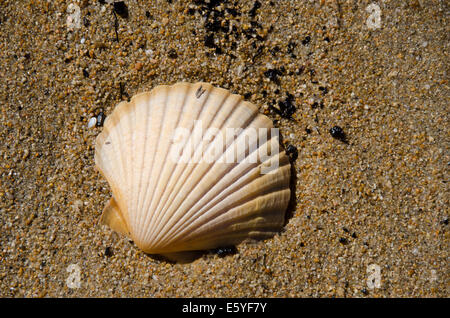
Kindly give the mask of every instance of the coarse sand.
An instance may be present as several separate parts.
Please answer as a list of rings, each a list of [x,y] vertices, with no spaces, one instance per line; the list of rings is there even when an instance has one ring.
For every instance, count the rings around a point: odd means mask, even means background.
[[[449,88],[448,84],[449,2],[444,0],[372,1],[342,0],[259,0],[125,1],[125,6],[114,6],[107,1],[86,1],[3,0],[0,6],[0,297],[449,297],[448,173],[449,169]],[[283,231],[274,238],[251,244],[239,244],[236,253],[224,257],[210,252],[187,264],[175,264],[143,254],[130,240],[97,223],[102,210],[111,195],[109,185],[94,167],[94,140],[102,130],[101,122],[119,102],[161,84],[172,84],[180,81],[204,81],[242,95],[273,120],[283,136],[284,145],[298,150],[298,158],[293,161],[295,199]],[[93,116],[98,116],[97,125],[88,124]],[[286,104],[293,113],[279,112]]]

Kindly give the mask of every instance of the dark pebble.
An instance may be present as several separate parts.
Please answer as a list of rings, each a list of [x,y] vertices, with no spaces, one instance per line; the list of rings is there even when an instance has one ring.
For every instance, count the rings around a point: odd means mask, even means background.
[[[266,71],[265,70],[264,75],[265,77],[270,78],[268,79],[274,82],[278,82],[278,76],[281,76],[283,74],[280,70],[276,69],[270,69]]]
[[[319,89],[322,93],[324,95],[328,93],[328,91],[327,87],[325,87],[319,86]]]
[[[96,115],[97,119],[96,126],[98,127],[102,127],[105,119],[106,117],[102,111],[101,110],[97,116]]]
[[[339,238],[339,242],[344,245],[348,244],[348,240],[345,238],[341,238],[343,237]]]
[[[213,48],[215,47],[214,38],[213,34],[209,34],[205,36],[204,41],[204,45],[207,47]]]
[[[114,2],[113,4],[114,12],[115,12],[120,16],[125,19],[128,18],[129,14],[128,15],[128,10],[127,6],[124,1],[120,1],[118,2]]]
[[[311,39],[311,38],[309,35],[307,36],[302,40],[302,44],[304,45],[308,45],[310,43]]]
[[[168,57],[172,59],[176,59],[178,57],[177,53],[175,49],[170,49],[168,53]]]
[[[278,104],[279,107],[281,112],[281,116],[284,118],[290,119],[293,114],[295,113],[296,109],[294,105],[293,104],[293,99],[294,99],[293,95],[292,95],[288,93],[287,95],[288,95],[286,99],[283,101],[279,101]]]
[[[214,248],[214,253],[215,253],[220,257],[226,257],[224,256],[232,255],[237,253],[237,250],[235,246],[229,246],[227,247],[223,247],[215,249]]]
[[[85,78],[89,77],[89,74],[87,70],[85,69],[83,69],[82,72],[84,77],[87,77]]]
[[[346,137],[344,132],[342,128],[338,126],[333,126],[329,131],[332,137],[339,140],[344,141],[345,141]]]
[[[249,12],[249,14],[251,17],[255,17],[256,13],[256,10],[260,8],[261,7],[261,3],[259,1],[255,1],[255,2],[252,8]]]
[[[111,247],[106,247],[105,250],[105,256],[109,257],[113,256],[113,252]]]
[[[286,149],[286,154],[288,154],[288,155],[292,161],[295,161],[298,157],[298,149],[294,146],[290,144],[289,144]]]

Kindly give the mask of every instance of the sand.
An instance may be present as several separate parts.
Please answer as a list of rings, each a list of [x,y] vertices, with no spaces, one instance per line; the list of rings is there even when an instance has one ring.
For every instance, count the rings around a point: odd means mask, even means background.
[[[24,1],[1,1],[0,7],[0,290],[1,297],[449,297],[448,173],[449,169],[448,2],[435,0],[389,1],[242,1],[238,0],[222,1],[125,1],[129,13],[113,12],[113,6],[103,1]],[[240,94],[257,105],[280,129],[285,146],[294,145],[299,155],[293,163],[296,176],[293,189],[295,204],[290,208],[286,225],[280,234],[264,242],[237,245],[237,254],[223,257],[208,252],[189,264],[174,264],[143,254],[131,241],[96,223],[111,193],[109,185],[94,168],[94,142],[102,127],[88,127],[89,119],[102,113],[107,117],[119,102],[159,84],[172,84],[179,81],[205,81]],[[280,116],[276,110],[292,94],[293,116]],[[329,131],[334,126],[342,127],[346,140],[334,139]],[[69,4],[79,5],[81,18],[78,29],[76,19],[66,20],[77,9]],[[370,4],[377,4],[381,14],[376,20],[377,8]]]

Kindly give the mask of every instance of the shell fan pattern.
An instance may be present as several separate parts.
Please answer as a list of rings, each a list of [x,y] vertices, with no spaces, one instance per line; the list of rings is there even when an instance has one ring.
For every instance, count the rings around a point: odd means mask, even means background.
[[[121,102],[105,121],[103,130],[96,139],[95,152],[95,165],[109,183],[113,196],[104,208],[100,221],[114,230],[131,238],[140,249],[149,254],[160,254],[172,259],[186,252],[210,249],[238,244],[247,239],[264,239],[272,237],[282,228],[290,196],[290,165],[289,158],[281,147],[278,134],[269,118],[259,113],[257,107],[225,89],[217,88],[205,83],[178,83],[171,86],[158,86],[149,92],[139,94],[133,97],[130,102]]]

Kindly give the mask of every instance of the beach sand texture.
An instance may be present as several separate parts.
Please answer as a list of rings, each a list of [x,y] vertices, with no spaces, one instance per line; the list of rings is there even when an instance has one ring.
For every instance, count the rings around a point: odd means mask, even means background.
[[[181,0],[125,1],[125,7],[102,1],[4,1],[0,5],[0,297],[449,297],[449,238],[448,227],[449,195],[449,93],[448,80],[449,6],[446,0],[377,1],[335,0],[306,1]],[[119,102],[161,84],[171,83],[204,81],[243,95],[279,126],[285,146],[292,145],[299,151],[294,164],[293,199],[284,231],[269,240],[237,246],[237,253],[223,257],[209,251],[188,264],[175,264],[145,255],[130,240],[97,223],[103,207],[111,196],[110,187],[94,166],[94,139],[102,131],[101,123]],[[346,139],[334,138],[329,131],[334,125],[342,128]],[[97,117],[99,126],[87,127],[92,117]]]

